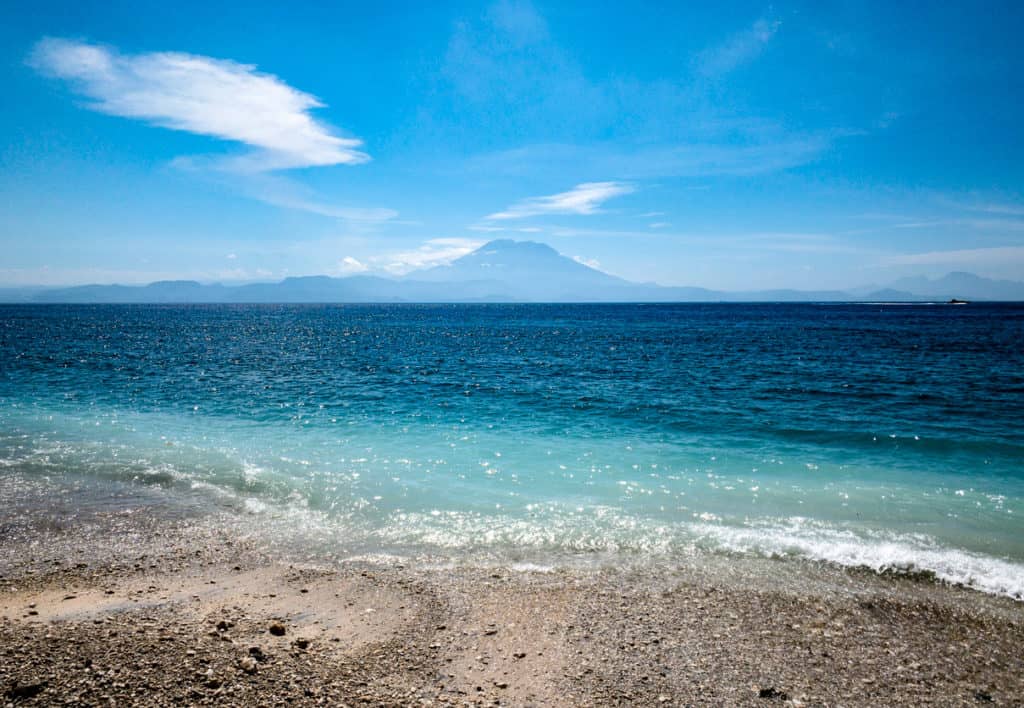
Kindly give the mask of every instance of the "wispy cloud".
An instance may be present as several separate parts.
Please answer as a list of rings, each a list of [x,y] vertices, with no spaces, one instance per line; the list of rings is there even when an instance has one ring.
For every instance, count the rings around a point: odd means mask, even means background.
[[[369,270],[368,266],[352,256],[346,256],[339,261],[337,265],[337,272],[342,275],[350,275],[365,272]]]
[[[884,265],[929,265],[974,266],[985,265],[994,266],[1012,264],[1024,264],[1024,246],[1007,246],[985,248],[937,251],[889,256],[882,260]]]
[[[705,50],[698,57],[697,63],[700,73],[709,77],[717,77],[728,73],[759,56],[778,30],[781,21],[762,18],[758,20],[750,27],[733,35],[722,44]]]
[[[989,214],[1004,217],[1015,218],[1024,217],[1024,205],[1018,197],[1001,194],[989,194],[973,192],[966,193],[951,193],[932,195],[932,200],[937,206],[942,207],[958,212]]]
[[[37,43],[28,61],[42,73],[72,82],[74,89],[91,100],[87,107],[103,113],[141,120],[158,126],[240,143],[252,149],[248,154],[224,159],[223,167],[243,172],[356,163],[366,162],[370,157],[359,149],[361,140],[339,136],[311,116],[310,110],[324,106],[317,98],[294,88],[272,75],[258,72],[254,66],[221,59],[175,52],[160,52],[126,55],[104,46],[57,38],[46,38]]]
[[[606,173],[637,180],[664,177],[693,177],[705,178],[727,176],[746,177],[775,173],[810,163],[827,153],[836,139],[853,135],[852,131],[833,131],[826,133],[804,135],[786,134],[740,144],[697,142],[631,149],[626,144],[535,144],[514,149],[481,154],[471,158],[461,166],[472,171],[511,175],[533,175],[553,172],[585,174]]]
[[[418,248],[386,254],[373,259],[375,265],[386,272],[397,275],[403,275],[411,271],[449,263],[481,247],[485,242],[480,240],[459,238],[435,238],[427,241]]]
[[[1010,215],[1011,216],[1024,216],[1024,207],[1016,204],[988,203],[974,206],[975,210],[989,213]]]
[[[557,171],[575,182],[605,174],[624,180],[672,177],[753,176],[774,173],[816,161],[839,139],[853,133],[840,128],[798,132],[777,121],[751,115],[724,99],[713,87],[714,80],[756,59],[776,38],[782,24],[770,14],[747,25],[736,25],[736,32],[691,59],[692,76],[680,71],[664,78],[634,77],[625,73],[606,78],[587,73],[573,52],[555,42],[560,33],[549,30],[544,17],[527,1],[498,2],[482,20],[457,23],[441,72],[448,83],[440,87],[438,97],[447,97],[444,88],[453,88],[465,101],[467,111],[483,110],[475,118],[524,138],[524,147],[473,156],[453,167],[461,172],[468,168],[494,173],[532,176]],[[436,108],[440,115],[447,111],[447,103]]]
[[[627,183],[610,181],[606,182],[592,182],[580,184],[568,191],[552,195],[526,199],[514,204],[505,210],[486,216],[487,220],[500,220],[517,219],[540,215],[557,214],[565,214],[588,215],[598,213],[600,205],[611,198],[635,191],[634,187]]]
[[[444,88],[451,88],[466,101],[462,108],[469,111],[484,109],[489,124],[502,123],[519,126],[542,123],[550,129],[554,120],[562,128],[576,129],[582,122],[589,122],[609,104],[606,91],[588,80],[578,62],[550,36],[546,20],[528,0],[498,0],[481,17],[456,23],[440,69]],[[585,113],[574,109],[580,104],[589,107]]]
[[[281,208],[303,211],[331,218],[341,219],[359,225],[369,225],[378,224],[395,219],[399,213],[392,209],[380,207],[363,207],[325,202],[309,189],[297,181],[274,174],[250,174],[242,181],[233,181],[232,186],[247,196]]]
[[[875,233],[886,231],[891,229],[908,230],[944,230],[955,229],[972,232],[989,232],[1018,233],[1024,231],[1024,220],[1019,220],[1012,218],[939,218],[895,222],[876,227],[850,230],[845,233],[849,235]]]

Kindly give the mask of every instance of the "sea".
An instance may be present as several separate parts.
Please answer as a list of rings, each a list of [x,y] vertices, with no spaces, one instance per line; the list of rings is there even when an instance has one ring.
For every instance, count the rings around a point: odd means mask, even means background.
[[[269,543],[290,544],[334,558],[382,558],[403,563],[503,564],[521,568],[670,566],[710,559],[788,559],[917,575],[1020,599],[1024,593],[1024,304],[815,304],[55,305],[0,305],[0,531],[12,537],[109,513],[220,524]]]

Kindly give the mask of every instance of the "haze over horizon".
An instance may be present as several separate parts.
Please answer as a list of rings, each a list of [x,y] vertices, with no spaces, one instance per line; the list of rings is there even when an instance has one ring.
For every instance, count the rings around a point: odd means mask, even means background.
[[[200,283],[194,280],[163,280],[143,285],[93,284],[63,287],[0,288],[0,304],[37,303],[125,304],[272,303],[581,303],[784,302],[795,303],[848,302],[949,302],[969,300],[1008,302],[1024,302],[1024,282],[984,278],[964,271],[951,272],[940,278],[906,277],[881,286],[874,284],[848,289],[801,290],[792,288],[728,291],[686,286],[663,286],[652,282],[642,283],[619,278],[559,253],[548,244],[498,238],[448,263],[410,271],[403,275],[381,275],[365,272],[333,277],[324,275],[295,276],[269,281]]]
[[[181,279],[233,283],[277,280],[296,275],[402,274],[454,261],[495,238],[542,241],[562,253],[625,280],[736,291],[772,289],[835,290],[965,270],[992,279],[1024,280],[1024,146],[1019,129],[1023,54],[1016,37],[1024,10],[1011,2],[976,11],[967,3],[917,11],[874,3],[838,8],[799,3],[731,3],[729,10],[646,6],[596,9],[582,5],[504,1],[491,4],[447,3],[426,8],[282,7],[271,4],[76,4],[45,2],[11,10],[0,32],[0,69],[8,99],[0,121],[0,219],[3,226],[0,286],[143,283]]]

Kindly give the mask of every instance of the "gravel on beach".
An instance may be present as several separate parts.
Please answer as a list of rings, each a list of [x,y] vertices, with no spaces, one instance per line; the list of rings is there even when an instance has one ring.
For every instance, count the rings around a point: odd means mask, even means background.
[[[114,705],[751,705],[1024,705],[1024,603],[912,578],[843,570],[790,561],[766,561],[757,575],[702,573],[690,569],[513,571],[505,568],[404,566],[396,562],[325,565],[272,556],[236,541],[202,541],[163,534],[146,539],[144,554],[99,558],[53,557],[0,540],[5,562],[0,579],[0,706],[43,705],[107,706]]]

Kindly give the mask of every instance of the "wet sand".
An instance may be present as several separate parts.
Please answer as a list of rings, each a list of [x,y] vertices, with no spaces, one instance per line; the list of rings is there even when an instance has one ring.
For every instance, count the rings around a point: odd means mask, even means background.
[[[683,567],[636,570],[523,572],[500,568],[450,568],[362,562],[331,564],[303,562],[221,531],[201,535],[186,525],[160,530],[138,528],[106,537],[99,529],[59,529],[53,543],[0,540],[0,693],[3,705],[551,705],[1024,705],[1024,603],[925,581],[784,561],[746,565],[721,558],[705,571],[699,562]]]

